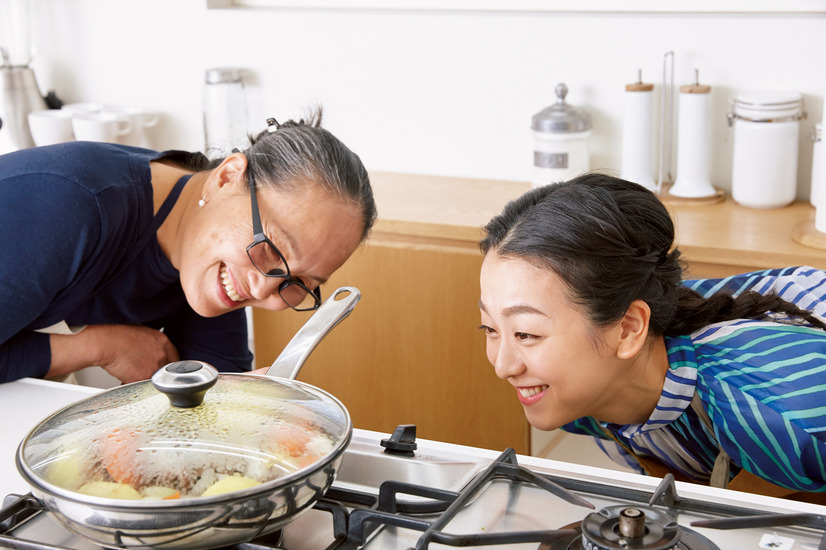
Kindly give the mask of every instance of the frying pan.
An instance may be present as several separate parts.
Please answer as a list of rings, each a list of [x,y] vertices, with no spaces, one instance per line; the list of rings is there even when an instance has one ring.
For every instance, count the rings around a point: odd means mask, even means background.
[[[353,432],[349,413],[337,398],[318,388],[294,379],[308,355],[333,327],[349,315],[361,296],[354,287],[341,287],[322,304],[290,342],[266,374],[219,374],[209,365],[196,361],[180,361],[163,367],[150,380],[119,386],[73,404],[47,417],[27,435],[18,447],[15,465],[44,509],[68,530],[109,548],[170,548],[207,549],[236,544],[279,529],[309,509],[331,486]]]

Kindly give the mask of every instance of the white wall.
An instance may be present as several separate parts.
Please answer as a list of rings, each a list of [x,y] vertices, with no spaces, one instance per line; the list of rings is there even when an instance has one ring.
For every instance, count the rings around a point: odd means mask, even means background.
[[[634,80],[640,67],[645,81],[661,84],[664,53],[675,52],[675,84],[688,84],[696,67],[702,83],[712,85],[714,132],[712,182],[730,190],[732,139],[725,122],[729,99],[741,92],[782,89],[802,92],[810,118],[801,124],[798,195],[808,198],[812,145],[807,133],[822,116],[826,76],[826,18],[822,15],[783,15],[492,13],[324,10],[207,10],[206,0],[33,0],[37,54],[33,65],[42,88],[54,88],[65,101],[99,101],[142,105],[162,111],[166,120],[153,136],[156,147],[198,149],[202,147],[201,99],[204,68],[231,64],[252,70],[252,110],[262,129],[265,116],[298,117],[316,101],[326,108],[326,125],[360,155],[369,169],[528,181],[532,159],[531,116],[554,101],[553,86],[564,81],[569,88],[568,102],[591,112],[594,124],[591,146],[592,168],[620,169],[624,85]]]

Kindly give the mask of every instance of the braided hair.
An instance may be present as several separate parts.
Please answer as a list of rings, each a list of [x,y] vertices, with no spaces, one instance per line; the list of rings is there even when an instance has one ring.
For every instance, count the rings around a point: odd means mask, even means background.
[[[674,225],[666,209],[654,193],[637,184],[604,174],[590,173],[571,180],[534,189],[506,205],[503,211],[485,226],[486,236],[478,243],[484,255],[492,251],[503,257],[516,257],[553,272],[563,280],[573,303],[581,308],[597,327],[607,327],[619,321],[634,300],[644,300],[651,309],[650,334],[675,336],[689,334],[712,323],[741,318],[765,318],[770,312],[782,313],[823,329],[826,325],[811,314],[774,294],[764,295],[750,291],[736,296],[720,293],[706,299],[696,292],[681,285],[684,267],[680,251],[674,247]]]

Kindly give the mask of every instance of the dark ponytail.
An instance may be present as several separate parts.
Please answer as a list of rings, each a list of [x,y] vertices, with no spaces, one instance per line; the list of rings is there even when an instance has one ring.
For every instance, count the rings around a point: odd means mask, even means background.
[[[739,318],[763,318],[769,312],[776,312],[799,318],[821,328],[826,326],[809,313],[774,295],[764,296],[750,291],[735,298],[720,293],[706,300],[694,291],[681,286],[683,267],[680,251],[673,247],[674,227],[668,212],[654,193],[637,184],[606,175],[590,173],[571,180],[534,189],[506,205],[502,213],[491,220],[485,227],[486,235],[480,243],[481,252],[521,258],[539,267],[551,270],[564,280],[573,303],[581,308],[595,325],[603,327],[619,322],[634,299],[644,300],[651,308],[650,333],[660,335],[688,334],[712,323]]]
[[[735,297],[725,292],[719,292],[706,299],[696,292],[686,287],[679,287],[678,310],[673,321],[667,328],[666,334],[672,335],[689,334],[712,323],[734,319],[766,319],[769,313],[783,314],[790,318],[799,320],[826,331],[826,325],[809,311],[800,308],[774,293],[762,294],[752,291],[746,291]]]

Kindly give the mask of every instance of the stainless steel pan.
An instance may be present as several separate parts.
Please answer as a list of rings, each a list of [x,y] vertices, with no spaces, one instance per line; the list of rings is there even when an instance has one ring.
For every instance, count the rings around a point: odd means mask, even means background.
[[[212,374],[206,364],[190,361],[169,364],[148,381],[120,386],[64,408],[44,420],[23,439],[16,456],[17,469],[32,487],[32,494],[55,519],[71,531],[109,548],[172,548],[205,549],[237,544],[278,529],[312,507],[331,485],[353,432],[349,412],[336,398],[311,385],[293,380],[308,356],[325,335],[351,312],[361,296],[356,288],[342,287],[320,306],[264,376],[255,374]],[[223,483],[216,495],[208,492]]]

